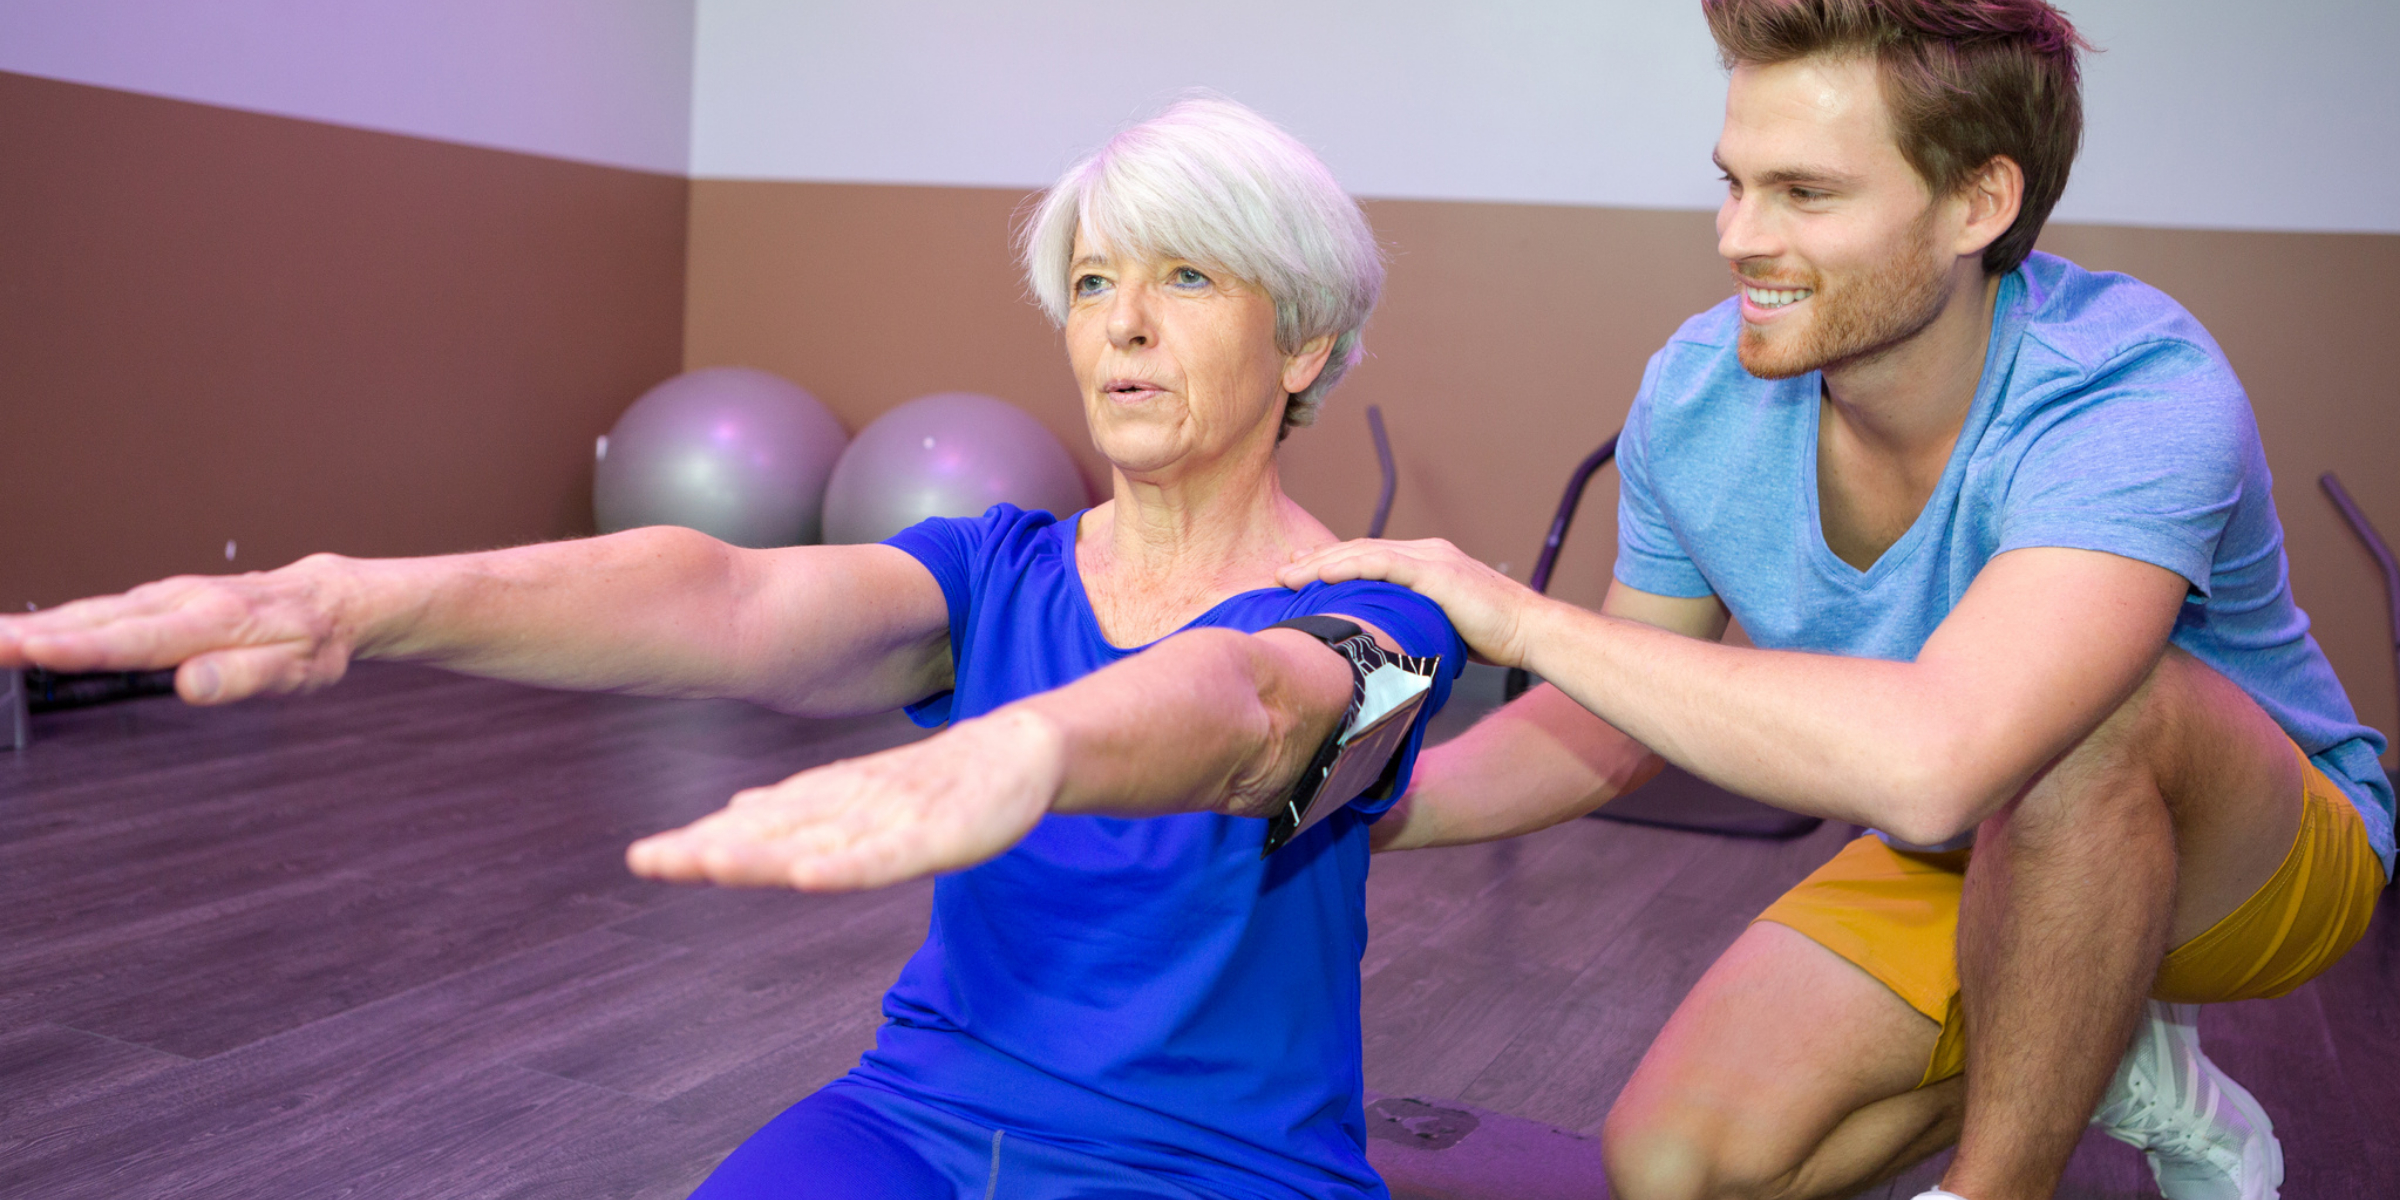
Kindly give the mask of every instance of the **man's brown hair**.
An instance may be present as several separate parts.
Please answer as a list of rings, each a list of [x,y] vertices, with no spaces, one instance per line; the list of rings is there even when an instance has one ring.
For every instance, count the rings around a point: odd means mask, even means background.
[[[1857,54],[1875,58],[1901,153],[1938,195],[1957,191],[1996,156],[2008,156],[2024,170],[2024,190],[2018,218],[1982,255],[1987,275],[2011,271],[2028,255],[2063,188],[2082,139],[2082,116],[2076,50],[2089,48],[2062,14],[2043,0],[1703,0],[1703,9],[1725,65],[1770,65],[1822,54]]]

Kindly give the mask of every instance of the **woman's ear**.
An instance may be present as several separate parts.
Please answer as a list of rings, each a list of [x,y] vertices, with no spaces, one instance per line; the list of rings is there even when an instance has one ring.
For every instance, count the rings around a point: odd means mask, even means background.
[[[1286,355],[1281,375],[1282,388],[1287,394],[1296,394],[1305,390],[1317,380],[1327,362],[1338,335],[1326,334],[1309,340],[1294,353]]]

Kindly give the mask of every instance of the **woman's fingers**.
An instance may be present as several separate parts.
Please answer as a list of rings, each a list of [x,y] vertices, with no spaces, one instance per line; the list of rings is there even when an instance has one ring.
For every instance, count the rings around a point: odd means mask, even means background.
[[[334,682],[347,666],[347,653],[328,639],[329,620],[311,609],[311,593],[255,575],[217,578],[185,577],[148,584],[122,595],[81,600],[33,615],[0,617],[0,668],[39,667],[68,672],[178,668],[178,693],[192,703],[226,703],[256,694],[285,692]]]
[[[628,866],[638,875],[672,881],[833,891],[866,889],[973,865],[1004,851],[1024,835],[1047,807],[1047,797],[1024,785],[1027,773],[1016,769],[1007,747],[969,722],[926,742],[801,773],[778,784],[741,793],[724,809],[683,828],[638,841],[627,851]]]

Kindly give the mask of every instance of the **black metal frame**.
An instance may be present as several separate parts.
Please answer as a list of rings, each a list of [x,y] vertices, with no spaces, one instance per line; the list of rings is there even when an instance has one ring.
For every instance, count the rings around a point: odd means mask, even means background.
[[[1624,808],[1614,801],[1591,813],[1592,817],[1639,825],[1737,837],[1781,840],[1805,835],[1822,825],[1822,819],[1780,810],[1728,792],[1672,768],[1632,798],[1638,802]],[[1612,434],[1577,466],[1563,492],[1528,582],[1535,591],[1546,594],[1561,549],[1591,478],[1613,460],[1621,434]],[[1524,669],[1511,668],[1504,684],[1504,696],[1511,701],[1528,689],[1532,678]],[[1658,804],[1638,803],[1657,797]]]
[[[2349,495],[2333,472],[2328,471],[2320,476],[2319,483],[2356,535],[2376,561],[2382,574],[2387,605],[2390,635],[2392,639],[2396,678],[2400,678],[2400,562],[2396,562],[2393,552]]]
[[[1369,538],[1381,538],[1386,527],[1396,489],[1396,467],[1379,405],[1367,405],[1366,414],[1379,464],[1381,477],[1378,499],[1365,536]]]

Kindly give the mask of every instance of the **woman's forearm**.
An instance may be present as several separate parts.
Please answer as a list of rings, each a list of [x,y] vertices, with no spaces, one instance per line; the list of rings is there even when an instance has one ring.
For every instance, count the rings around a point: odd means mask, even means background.
[[[1352,689],[1347,661],[1303,633],[1272,630],[1256,636],[1224,629],[1184,633],[1071,684],[1007,706],[1039,719],[1058,738],[1061,772],[1052,811],[1137,815],[1206,810],[1261,817],[1279,804],[1346,709]]]

